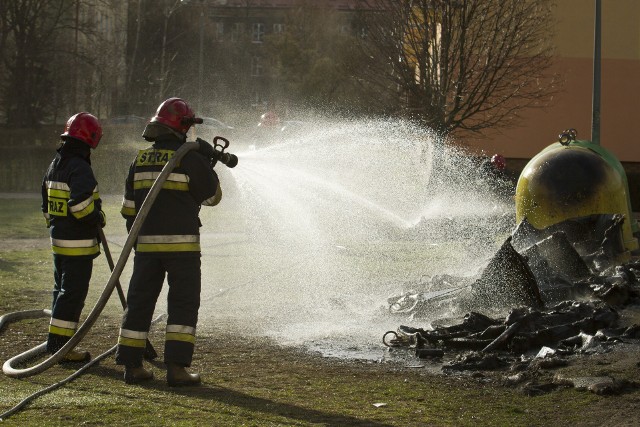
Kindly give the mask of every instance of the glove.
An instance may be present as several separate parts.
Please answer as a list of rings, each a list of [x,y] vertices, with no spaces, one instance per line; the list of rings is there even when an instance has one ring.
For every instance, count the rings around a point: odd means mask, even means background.
[[[101,209],[100,214],[100,224],[101,228],[104,228],[106,225],[106,215]]]
[[[198,152],[204,156],[209,159],[213,158],[215,154],[215,151],[212,145],[206,141],[200,138],[197,138],[196,141],[199,145]]]

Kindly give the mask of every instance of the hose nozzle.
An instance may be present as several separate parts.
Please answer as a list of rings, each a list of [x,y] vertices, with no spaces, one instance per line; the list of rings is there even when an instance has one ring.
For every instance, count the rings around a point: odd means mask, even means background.
[[[230,168],[234,168],[238,163],[238,158],[236,155],[229,153],[216,151],[216,153],[219,153],[217,159],[211,159],[214,161],[219,161],[225,165]]]
[[[200,138],[196,138],[196,142],[201,146],[198,151],[210,159],[213,168],[218,161],[230,168],[234,168],[238,163],[238,158],[236,155],[224,151],[229,145],[229,141],[225,138],[220,136],[216,136],[213,141],[213,146],[206,141]],[[218,142],[218,140],[222,140],[224,144]]]

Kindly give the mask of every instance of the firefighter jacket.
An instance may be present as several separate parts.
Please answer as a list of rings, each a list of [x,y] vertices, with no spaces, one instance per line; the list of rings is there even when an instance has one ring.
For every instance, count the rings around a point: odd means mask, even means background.
[[[98,226],[104,224],[104,215],[101,210],[101,202],[96,181],[90,163],[90,147],[82,142],[67,137],[66,142],[57,150],[57,154],[50,165],[44,177],[42,185],[42,211],[50,231],[52,250],[54,254],[70,256],[90,256],[94,258],[99,255]]]
[[[169,257],[182,256],[200,256],[199,213],[200,205],[211,206],[217,204],[221,196],[218,177],[207,158],[197,152],[191,151],[186,153],[164,183],[146,217],[138,235],[135,248],[137,256]],[[151,147],[141,150],[131,164],[125,185],[125,192],[121,213],[127,221],[127,229],[130,230],[134,220],[153,184],[175,152],[184,141],[173,135],[166,134],[157,138]]]

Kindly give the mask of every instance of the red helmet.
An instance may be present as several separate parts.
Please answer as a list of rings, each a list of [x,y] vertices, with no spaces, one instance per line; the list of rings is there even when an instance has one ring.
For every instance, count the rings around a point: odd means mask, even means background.
[[[97,147],[102,136],[102,128],[97,118],[91,114],[86,112],[81,112],[71,117],[67,122],[65,128],[64,133],[60,135],[62,139],[69,137],[82,141],[92,148],[96,148]]]
[[[184,100],[174,97],[166,100],[159,106],[154,117],[149,121],[152,123],[159,123],[167,126],[174,130],[184,134],[188,131],[193,124],[200,124],[204,121],[200,118],[196,118],[195,114],[189,105]]]
[[[494,154],[491,159],[491,163],[495,169],[499,170],[504,170],[506,167],[506,159],[500,154]]]
[[[261,115],[261,119],[259,125],[259,126],[270,127],[276,126],[279,124],[280,120],[278,116],[275,112],[271,111],[269,111]]]

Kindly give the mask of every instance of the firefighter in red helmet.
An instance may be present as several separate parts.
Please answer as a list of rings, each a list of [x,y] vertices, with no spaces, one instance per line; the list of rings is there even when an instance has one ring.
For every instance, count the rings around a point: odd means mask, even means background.
[[[88,291],[94,259],[100,254],[97,226],[105,227],[106,219],[101,209],[101,201],[90,160],[91,150],[97,147],[102,136],[102,128],[97,118],[85,111],[73,116],[67,121],[64,132],[60,135],[63,142],[45,174],[42,185],[42,209],[51,238],[54,269],[54,284],[52,310],[46,349],[51,353],[57,352],[69,339],[75,333]],[[91,359],[89,353],[72,350],[65,357],[64,361],[83,361]]]
[[[483,185],[489,188],[494,194],[507,201],[513,196],[515,189],[514,183],[508,172],[507,167],[506,158],[502,155],[497,153],[489,157],[484,157],[483,165],[484,179],[482,179]]]
[[[280,124],[280,120],[277,114],[273,111],[267,111],[267,112],[261,115],[260,121],[258,125],[260,127],[272,128],[276,127]]]
[[[168,386],[196,385],[200,383],[200,375],[186,372],[192,361],[201,289],[201,270],[199,234],[200,223],[198,214],[201,206],[214,206],[221,200],[221,191],[218,178],[207,157],[197,151],[189,151],[182,159],[163,186],[140,229],[136,242],[133,271],[128,290],[128,305],[123,318],[116,355],[116,363],[125,366],[125,381],[130,384],[152,379],[154,374],[143,366],[143,356],[154,309],[166,276],[168,283],[168,314],[165,339],[164,358],[167,369]],[[143,132],[143,138],[154,145],[140,151],[132,163],[125,184],[125,193],[121,212],[129,230],[155,179],[176,150],[186,141],[187,133],[191,126],[202,122],[185,101],[179,98],[169,98],[161,104]]]
[[[497,171],[503,172],[506,168],[506,159],[500,154],[495,154],[491,157],[490,162],[494,169]]]

